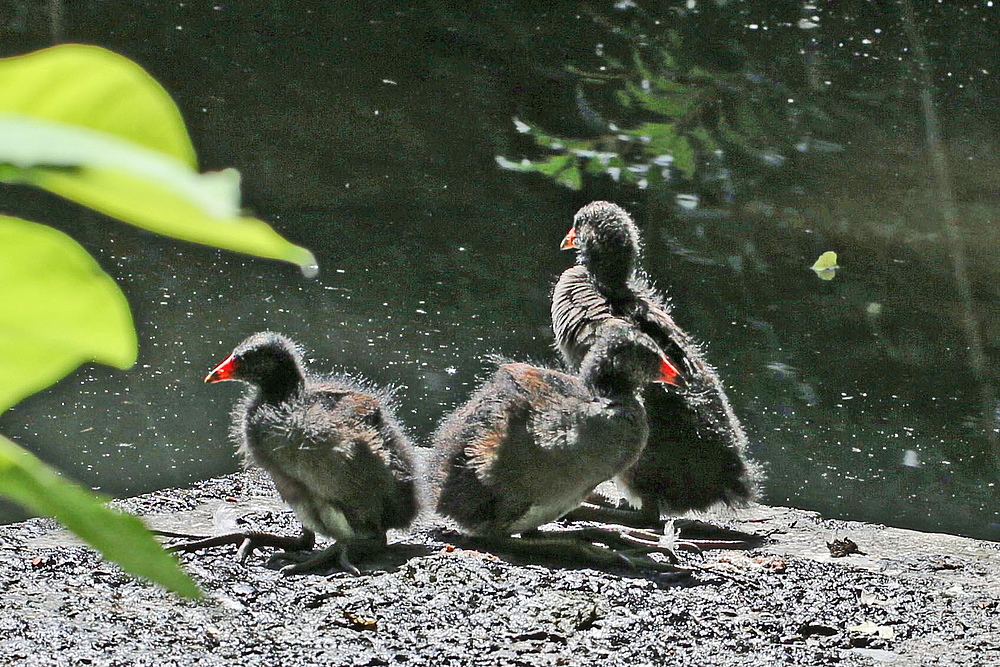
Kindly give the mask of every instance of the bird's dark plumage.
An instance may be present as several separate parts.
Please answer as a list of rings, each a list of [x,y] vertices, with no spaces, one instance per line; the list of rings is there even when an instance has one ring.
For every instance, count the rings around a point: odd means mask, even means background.
[[[252,335],[237,346],[231,355],[206,377],[206,382],[241,380],[252,388],[233,410],[232,434],[247,462],[258,465],[269,474],[283,500],[290,505],[305,528],[347,544],[354,542],[385,543],[386,529],[407,527],[417,512],[412,445],[393,414],[386,393],[344,376],[318,376],[305,371],[302,351],[293,341],[277,333],[263,332]]]
[[[628,327],[612,324],[601,331],[591,354],[584,358],[578,376],[521,363],[505,363],[460,407],[443,421],[434,437],[436,461],[433,470],[438,512],[455,520],[465,531],[477,535],[510,535],[531,530],[576,508],[598,484],[614,476],[635,460],[644,445],[647,433],[645,414],[637,393],[640,387],[653,380],[669,381],[675,373],[650,339]]]
[[[667,301],[657,293],[640,271],[641,245],[636,226],[628,214],[616,204],[596,200],[580,209],[562,247],[577,249],[579,263],[563,272],[554,289],[551,312],[557,346],[571,369],[577,367],[594,344],[596,333],[609,320],[620,320],[647,334],[682,371],[687,386],[681,391],[650,384],[644,392],[650,431],[647,446],[636,463],[616,478],[634,504],[677,512],[707,508],[719,502],[735,506],[754,498],[760,478],[759,468],[748,455],[746,435],[730,404],[716,371],[708,364],[699,345],[673,321]]]

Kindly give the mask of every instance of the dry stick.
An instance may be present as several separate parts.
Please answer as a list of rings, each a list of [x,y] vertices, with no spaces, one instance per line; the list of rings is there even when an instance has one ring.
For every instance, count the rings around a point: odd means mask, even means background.
[[[948,241],[957,290],[962,306],[962,321],[969,352],[969,364],[979,385],[982,414],[982,425],[992,452],[997,471],[1000,472],[1000,441],[996,428],[996,406],[995,392],[987,373],[987,364],[974,301],[968,275],[967,263],[959,218],[945,152],[941,142],[939,124],[933,102],[931,73],[924,40],[917,29],[912,6],[908,0],[899,0],[903,13],[903,26],[913,48],[919,74],[921,104],[925,122],[926,138],[936,184],[941,215],[945,223],[945,235]]]

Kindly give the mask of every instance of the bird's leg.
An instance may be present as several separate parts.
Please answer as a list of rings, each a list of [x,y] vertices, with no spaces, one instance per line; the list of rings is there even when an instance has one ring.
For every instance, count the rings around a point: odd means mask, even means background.
[[[581,529],[582,537],[592,542],[598,542],[604,544],[610,548],[626,551],[630,550],[637,553],[646,554],[655,552],[665,555],[674,563],[678,562],[677,550],[685,550],[699,552],[703,550],[696,543],[678,539],[678,533],[669,526],[665,527],[662,535],[653,531],[637,529],[620,525],[609,524],[601,527],[587,528]]]
[[[590,498],[576,509],[567,514],[564,518],[577,521],[590,521],[612,523],[639,528],[655,528],[662,525],[658,510],[654,504],[646,503],[639,509],[632,509],[608,504],[607,500],[597,494],[592,494]]]
[[[702,549],[750,549],[758,547],[767,540],[768,534],[762,535],[722,527],[696,519],[680,518],[673,520],[673,526],[684,540],[697,545]]]
[[[189,538],[188,542],[170,546],[167,550],[171,552],[191,552],[223,545],[238,545],[238,557],[240,562],[244,562],[257,549],[263,547],[271,547],[283,549],[287,551],[307,551],[313,548],[315,541],[315,534],[310,530],[304,527],[299,537],[291,537],[253,531],[235,532],[214,536],[203,537],[163,531],[153,531],[158,535],[177,538]]]
[[[699,521],[687,519],[676,519],[667,522],[663,527],[661,532],[634,528],[624,525],[606,524],[593,530],[598,531],[609,531],[620,539],[638,546],[663,553],[685,550],[700,552],[709,549],[750,549],[759,546],[767,537],[723,528]],[[595,541],[603,541],[597,537],[591,537]]]
[[[700,552],[701,548],[697,544],[677,539],[677,533],[666,528],[664,534],[613,524],[605,524],[599,527],[586,527],[560,531],[552,533],[561,537],[582,539],[588,542],[601,544],[622,554],[638,554],[645,555],[656,552],[664,555],[673,563],[679,562],[676,551],[681,550]]]
[[[653,543],[663,543],[670,521],[665,521],[660,517],[657,500],[644,497],[641,509],[632,509],[609,505],[607,500],[597,494],[592,494],[589,500],[563,518],[579,521],[590,521],[608,524],[615,524],[618,529],[625,531],[625,539],[634,538]],[[681,540],[676,543],[676,548],[699,550],[714,549],[751,549],[759,546],[767,537],[725,528],[695,519],[678,518],[671,521]],[[655,532],[658,528],[663,534]]]
[[[349,551],[357,555],[367,556],[382,551],[386,548],[385,535],[380,537],[368,538],[358,538],[347,540],[338,540],[332,545],[318,552],[300,552],[296,553],[284,552],[275,554],[268,562],[268,566],[278,567],[284,576],[308,573],[328,573],[332,571],[344,571],[358,577],[362,572],[349,560]]]
[[[547,534],[536,531],[527,531],[519,537],[500,536],[477,537],[473,540],[491,550],[509,553],[520,556],[539,557],[571,562],[575,564],[584,563],[601,567],[614,567],[624,565],[637,569],[686,574],[689,570],[648,558],[645,554],[637,556],[625,551],[601,547],[590,543],[572,534],[565,536],[561,533]]]

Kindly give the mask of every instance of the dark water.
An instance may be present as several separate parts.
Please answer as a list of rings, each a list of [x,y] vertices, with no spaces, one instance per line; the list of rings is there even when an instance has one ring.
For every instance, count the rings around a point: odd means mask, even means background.
[[[134,8],[65,8],[61,25],[63,40],[101,44],[135,58],[161,80],[181,106],[206,169],[234,165],[242,171],[246,203],[292,240],[314,250],[322,267],[319,279],[307,280],[293,267],[157,238],[38,194],[4,189],[4,209],[65,229],[89,248],[129,296],[140,333],[140,362],[129,372],[89,366],[2,416],[0,430],[77,479],[113,494],[130,494],[232,471],[238,465],[226,436],[228,411],[241,389],[233,383],[206,386],[202,376],[247,334],[266,328],[287,333],[311,350],[316,370],[345,369],[397,386],[401,417],[424,442],[439,417],[463,398],[489,367],[486,352],[555,364],[548,319],[549,286],[573,258],[557,249],[576,208],[594,198],[613,198],[637,215],[646,243],[646,268],[673,300],[677,320],[707,344],[769,475],[766,501],[820,510],[829,515],[998,538],[996,472],[981,427],[978,385],[968,367],[948,253],[933,215],[919,130],[893,138],[874,115],[835,156],[800,166],[808,179],[776,177],[734,204],[683,212],[667,197],[597,181],[574,193],[537,176],[501,171],[494,158],[526,150],[512,117],[546,119],[576,132],[580,113],[559,68],[569,59],[592,52],[600,27],[570,12],[542,16],[527,8],[482,5],[476,15],[444,5],[352,8],[272,4],[265,13],[241,4]],[[971,253],[975,297],[992,352],[999,332],[994,266],[986,249],[995,239],[996,190],[979,191],[969,173],[997,167],[986,158],[996,125],[958,99],[970,119],[960,134],[975,169],[956,168],[957,187],[978,215]],[[6,27],[9,54],[47,45],[50,27],[40,7],[24,5]],[[832,282],[819,281],[807,268],[826,250],[838,251],[843,268]]]

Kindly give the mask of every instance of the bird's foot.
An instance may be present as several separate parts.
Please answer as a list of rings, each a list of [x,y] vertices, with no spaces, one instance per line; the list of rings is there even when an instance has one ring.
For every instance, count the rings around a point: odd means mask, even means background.
[[[276,553],[268,562],[268,567],[277,568],[285,576],[300,574],[329,574],[333,572],[342,571],[359,577],[361,572],[350,560],[349,551],[357,555],[367,556],[384,550],[386,546],[385,539],[371,539],[339,540],[332,545],[320,551],[294,552],[289,551]]]
[[[698,551],[712,549],[750,549],[758,547],[767,539],[767,535],[761,535],[725,528],[696,519],[681,518],[662,520],[658,512],[650,509],[651,503],[638,510],[608,505],[606,501],[596,504],[593,497],[564,517],[571,520],[596,522],[607,524],[606,528],[618,530],[625,539],[663,545],[673,544],[676,549]]]
[[[769,538],[768,534],[761,535],[727,528],[696,519],[679,518],[669,521],[663,528],[665,534],[669,530],[675,531],[685,542],[696,545],[702,550],[713,549],[752,549],[760,546]]]
[[[192,552],[224,545],[238,545],[237,556],[240,563],[245,562],[256,549],[263,547],[270,547],[283,549],[287,552],[298,551],[309,551],[315,544],[315,534],[305,528],[299,537],[291,537],[253,531],[235,532],[213,536],[199,536],[161,531],[153,531],[159,535],[174,538],[184,538],[189,541],[167,547],[169,552]]]
[[[681,550],[699,552],[710,549],[750,549],[761,545],[768,537],[724,528],[696,520],[684,519],[674,519],[666,522],[662,527],[661,532],[622,525],[607,524],[594,530],[614,532],[620,539],[643,548],[648,547],[663,553]]]
[[[652,553],[659,553],[667,557],[671,563],[680,562],[676,552],[682,550],[700,552],[701,548],[695,543],[678,539],[676,532],[667,532],[660,534],[653,531],[643,530],[619,525],[609,524],[599,527],[578,529],[576,532],[583,538],[591,542],[596,542],[623,553],[633,553],[645,555]]]

